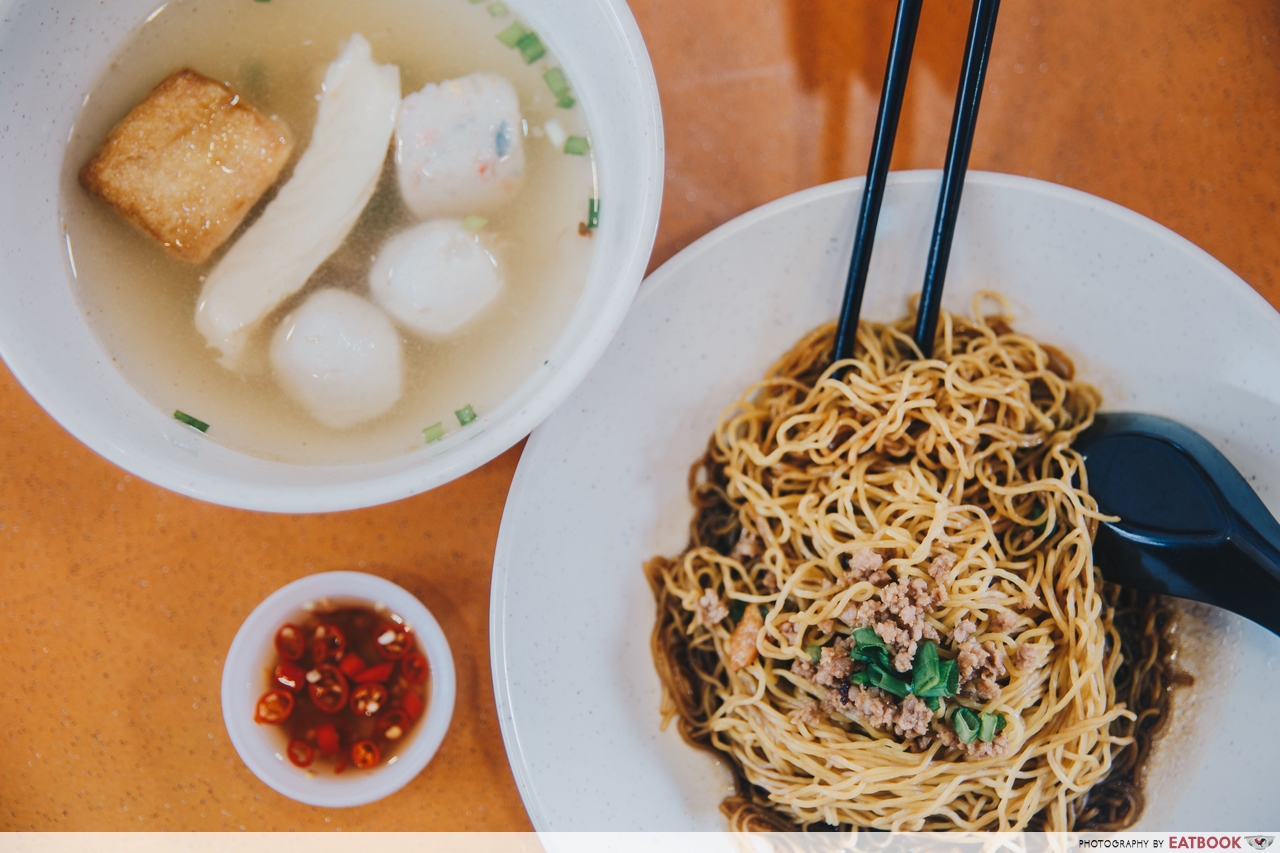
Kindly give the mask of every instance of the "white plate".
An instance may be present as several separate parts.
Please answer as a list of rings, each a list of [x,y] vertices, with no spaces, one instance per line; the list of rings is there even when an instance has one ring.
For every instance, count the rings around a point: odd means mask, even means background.
[[[729,772],[710,756],[687,747],[673,729],[659,733],[659,685],[648,649],[654,606],[640,564],[654,554],[678,554],[687,538],[686,470],[703,449],[719,412],[806,331],[834,317],[842,289],[862,182],[856,179],[806,190],[750,212],[694,243],[650,277],[617,338],[584,383],[529,440],[511,489],[496,552],[491,608],[492,662],[501,724],[512,767],[532,821],[539,830],[680,830],[725,828],[717,806],[729,788]],[[1274,514],[1280,509],[1280,461],[1275,440],[1280,399],[1280,318],[1266,302],[1223,265],[1167,229],[1111,203],[1051,184],[1003,175],[969,173],[947,281],[946,308],[967,314],[974,290],[997,287],[1010,298],[1020,328],[1071,353],[1081,375],[1101,387],[1107,406],[1174,417],[1205,434],[1246,474]],[[1210,612],[1210,642],[1187,642],[1205,653],[1191,701],[1182,700],[1179,733],[1147,790],[1152,796],[1143,829],[1234,829],[1273,822],[1280,785],[1280,740],[1269,718],[1280,699],[1280,639],[1244,620]],[[863,314],[880,320],[899,317],[922,280],[940,173],[918,172],[890,176]]]

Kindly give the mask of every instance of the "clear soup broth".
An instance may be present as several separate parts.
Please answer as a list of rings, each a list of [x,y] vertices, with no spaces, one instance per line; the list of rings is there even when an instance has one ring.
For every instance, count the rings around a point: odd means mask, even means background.
[[[446,432],[463,428],[453,413],[469,404],[481,416],[495,408],[543,362],[566,323],[584,286],[593,240],[582,232],[590,198],[597,198],[592,157],[564,154],[542,131],[552,118],[570,135],[589,136],[581,107],[560,108],[541,74],[558,64],[550,52],[530,65],[495,36],[518,19],[501,4],[449,0],[174,0],[134,30],[92,87],[70,137],[62,174],[61,199],[71,267],[79,299],[97,336],[131,385],[165,413],[180,410],[210,424],[209,438],[254,456],[300,464],[361,463],[421,449],[424,428],[442,421]],[[403,394],[391,410],[347,431],[325,427],[279,389],[267,358],[268,341],[282,318],[318,288],[337,287],[368,297],[368,272],[381,245],[416,221],[401,200],[392,159],[389,155],[377,191],[342,246],[290,297],[257,327],[238,371],[224,369],[193,323],[201,282],[238,234],[206,263],[194,266],[171,258],[152,240],[83,190],[76,175],[110,130],[166,76],[185,66],[227,84],[260,111],[284,120],[294,139],[293,163],[307,147],[324,72],[354,32],[370,40],[375,61],[399,66],[403,96],[432,83],[481,71],[503,75],[517,91],[524,122],[526,169],[519,194],[488,218],[485,230],[503,267],[504,289],[481,313],[446,339],[428,341],[398,326],[405,364]],[[242,226],[241,233],[289,176],[292,162]]]

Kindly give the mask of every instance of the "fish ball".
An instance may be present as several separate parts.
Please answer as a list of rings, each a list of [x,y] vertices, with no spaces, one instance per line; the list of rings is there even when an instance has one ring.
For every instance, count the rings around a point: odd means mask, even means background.
[[[503,77],[489,73],[477,73],[427,86],[403,99],[396,122],[395,152],[400,190],[408,207],[421,219],[440,216],[458,216],[491,211],[509,200],[519,190],[524,170],[523,129],[518,97],[512,85]]]
[[[280,385],[290,397],[305,406],[318,421],[332,428],[347,428],[383,414],[400,398],[402,390],[402,358],[400,336],[386,315],[373,304],[344,290],[327,289],[316,292],[282,321],[271,342],[270,359]]]
[[[449,335],[477,314],[494,299],[503,285],[497,260],[486,247],[482,236],[467,231],[458,220],[434,220],[411,228],[389,241],[380,252],[370,273],[370,287],[375,301],[399,322],[428,337]]]

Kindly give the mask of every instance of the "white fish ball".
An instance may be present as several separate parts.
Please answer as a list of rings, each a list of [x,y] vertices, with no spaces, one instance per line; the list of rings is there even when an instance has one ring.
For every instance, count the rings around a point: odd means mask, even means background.
[[[387,411],[401,397],[403,376],[401,344],[397,330],[383,312],[366,300],[342,290],[326,289],[315,293],[282,321],[271,340],[270,359],[281,387],[288,395],[306,407],[318,421],[333,428],[348,428],[376,417]]]
[[[420,218],[467,215],[492,211],[510,199],[519,190],[524,170],[523,129],[518,97],[512,85],[503,77],[489,73],[477,73],[429,85],[403,98],[396,121],[395,146],[399,185],[406,204]]]
[[[412,227],[396,236],[382,248],[371,270],[369,284],[374,298],[392,317],[426,337],[444,336],[453,332],[485,308],[501,290],[502,282],[497,259],[486,247],[482,237],[469,231],[458,220],[435,220]]]

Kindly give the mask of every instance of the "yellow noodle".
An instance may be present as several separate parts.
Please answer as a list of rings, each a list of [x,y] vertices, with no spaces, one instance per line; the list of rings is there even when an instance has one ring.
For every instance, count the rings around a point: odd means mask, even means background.
[[[665,690],[664,713],[690,739],[729,756],[740,788],[722,807],[735,829],[758,829],[822,823],[886,829],[1069,829],[1081,796],[1110,773],[1113,758],[1134,740],[1113,733],[1113,721],[1135,717],[1114,695],[1120,647],[1090,554],[1099,511],[1088,494],[1085,470],[1070,444],[1091,422],[1100,399],[1096,389],[1076,380],[1065,356],[1009,328],[1008,306],[994,294],[979,294],[970,321],[943,312],[934,358],[921,360],[910,339],[911,316],[892,324],[861,323],[854,359],[828,366],[833,324],[808,334],[720,417],[706,454],[689,476],[695,514],[690,547],[675,559],[656,558],[646,565],[659,607],[653,647]],[[849,605],[872,599],[880,587],[866,580],[840,585],[849,557],[866,548],[877,549],[892,580],[920,578],[935,586],[928,567],[944,551],[956,557],[943,600],[927,616],[944,658],[956,656],[950,633],[966,618],[1006,659],[998,697],[984,701],[969,693],[947,699],[935,717],[944,727],[958,705],[1005,715],[1005,754],[976,761],[936,737],[907,740],[849,713],[821,713],[817,721],[795,720],[794,713],[830,697],[827,689],[791,671],[792,660],[809,660],[806,648],[852,631],[837,618]],[[755,639],[756,659],[738,671],[730,665],[731,618],[703,625],[698,602],[710,589],[723,601],[766,610]],[[1020,670],[1012,662],[1023,644],[1046,648],[1043,665]],[[1017,617],[1007,632],[991,629],[998,611]],[[981,300],[996,299],[1001,314],[983,317]]]

